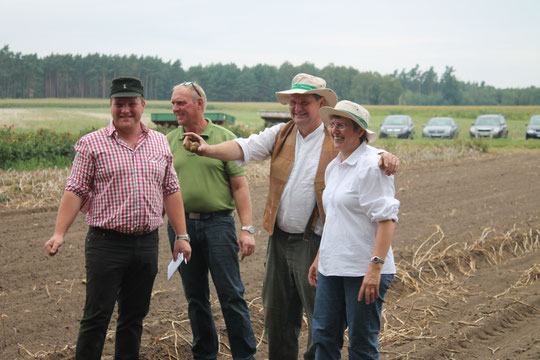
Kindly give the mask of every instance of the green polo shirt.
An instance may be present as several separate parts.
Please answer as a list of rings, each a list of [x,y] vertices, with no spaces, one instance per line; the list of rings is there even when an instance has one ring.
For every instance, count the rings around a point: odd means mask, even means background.
[[[199,212],[204,213],[225,210],[235,210],[235,204],[231,189],[230,178],[246,175],[246,169],[233,161],[226,162],[197,155],[182,148],[184,128],[180,126],[175,130],[166,135],[173,154],[173,163],[179,179],[184,205],[186,212]],[[216,144],[237,138],[232,132],[220,126],[214,124],[207,118],[208,125],[201,135],[209,145]]]

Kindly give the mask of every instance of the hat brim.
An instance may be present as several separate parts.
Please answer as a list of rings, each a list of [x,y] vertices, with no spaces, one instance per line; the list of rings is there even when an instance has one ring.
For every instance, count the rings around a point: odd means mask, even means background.
[[[296,94],[316,94],[321,96],[325,98],[326,102],[325,106],[335,106],[337,103],[337,96],[333,90],[326,88],[322,89],[309,90],[297,89],[293,89],[277,92],[276,91],[276,96],[278,100],[281,104],[285,105],[289,104],[291,95]]]
[[[375,141],[377,137],[376,133],[364,127],[364,125],[357,119],[348,112],[335,109],[331,107],[325,106],[320,109],[320,113],[322,121],[324,122],[326,126],[329,126],[330,120],[333,116],[343,117],[349,119],[357,124],[366,131],[368,141],[371,142]]]
[[[139,93],[135,92],[120,92],[110,95],[111,98],[118,97],[142,97],[144,96]]]

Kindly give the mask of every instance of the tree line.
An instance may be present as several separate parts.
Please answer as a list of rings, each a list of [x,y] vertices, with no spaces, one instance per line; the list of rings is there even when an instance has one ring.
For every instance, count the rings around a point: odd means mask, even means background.
[[[330,64],[321,69],[308,62],[294,67],[289,61],[277,66],[262,64],[240,68],[234,64],[214,64],[193,66],[185,70],[179,60],[166,62],[158,57],[92,54],[85,55],[53,54],[40,58],[35,54],[13,53],[6,44],[0,51],[0,98],[108,98],[110,80],[119,76],[135,76],[141,79],[144,86],[147,99],[169,100],[173,86],[184,81],[197,81],[205,90],[210,101],[256,102],[263,101],[275,101],[275,91],[289,88],[291,80],[296,73],[304,72],[323,77],[327,82],[327,86],[335,90],[340,99],[346,99],[368,105],[540,105],[540,87],[501,89],[482,83],[463,82],[457,79],[453,67],[448,66],[442,75],[437,74],[432,67],[423,72],[418,65],[411,69],[396,70],[391,74],[382,75],[376,72],[362,72],[354,68]]]

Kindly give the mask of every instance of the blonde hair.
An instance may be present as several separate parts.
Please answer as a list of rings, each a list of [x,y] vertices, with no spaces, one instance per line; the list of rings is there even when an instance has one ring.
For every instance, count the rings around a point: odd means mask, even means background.
[[[173,92],[180,88],[181,87],[186,87],[190,89],[192,97],[193,103],[196,103],[200,97],[203,101],[203,113],[206,109],[207,102],[207,98],[205,92],[201,86],[198,83],[194,82],[183,82],[173,87]]]

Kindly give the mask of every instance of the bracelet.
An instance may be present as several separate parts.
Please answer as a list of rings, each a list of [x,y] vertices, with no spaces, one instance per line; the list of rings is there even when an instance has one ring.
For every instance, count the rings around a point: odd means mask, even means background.
[[[186,240],[189,244],[190,240],[189,234],[184,234],[186,235],[176,235],[175,237],[175,241],[180,240]]]

